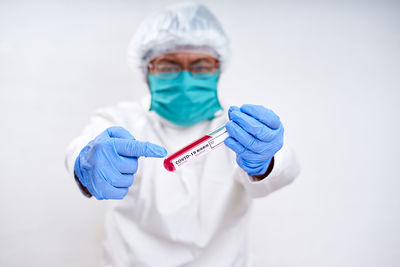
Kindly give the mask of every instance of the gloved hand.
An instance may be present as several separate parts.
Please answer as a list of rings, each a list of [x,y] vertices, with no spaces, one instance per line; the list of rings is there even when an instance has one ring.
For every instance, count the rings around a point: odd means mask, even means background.
[[[163,147],[147,142],[141,142],[136,140],[128,131],[121,127],[110,127],[91,141],[82,150],[76,160],[74,168],[77,176],[82,185],[86,187],[92,195],[99,199],[120,199],[124,198],[133,182],[133,175],[137,172],[138,164],[138,158],[142,156],[147,157],[165,157],[167,152]]]
[[[240,109],[235,106],[230,107],[228,113],[230,121],[226,125],[226,129],[230,136],[225,139],[225,144],[236,153],[236,160],[239,166],[250,175],[261,175],[265,174],[275,153],[280,150],[283,145],[283,137],[284,129],[279,117],[272,111],[262,106],[246,104],[242,105]]]

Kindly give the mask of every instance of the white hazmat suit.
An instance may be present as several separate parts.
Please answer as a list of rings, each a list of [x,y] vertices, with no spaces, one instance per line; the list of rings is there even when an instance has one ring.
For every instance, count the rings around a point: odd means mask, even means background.
[[[164,170],[163,159],[155,158],[140,158],[138,171],[134,176],[134,182],[124,200],[113,201],[106,217],[105,228],[106,235],[103,245],[104,252],[102,266],[124,267],[128,266],[143,267],[168,267],[177,266],[200,267],[248,267],[252,265],[248,243],[248,230],[251,207],[253,198],[264,197],[291,182],[299,172],[299,167],[293,154],[286,144],[274,157],[274,165],[271,173],[261,181],[256,181],[236,164],[235,153],[225,145],[172,173]],[[215,17],[204,6],[193,4],[181,4],[169,8],[142,24],[132,42],[129,53],[130,62],[146,72],[145,66],[151,59],[160,54],[175,51],[189,51],[193,49],[212,55],[219,59],[223,68],[228,54],[228,40]],[[67,151],[66,166],[73,176],[75,160],[84,146],[107,128],[113,126],[121,126],[128,130],[137,140],[150,142],[165,147],[170,154],[174,152],[198,138],[220,126],[227,121],[226,106],[223,113],[211,120],[207,120],[186,128],[177,126],[160,117],[155,111],[149,111],[150,97],[148,96],[139,101],[122,103],[116,106],[98,110],[82,134],[72,142]]]
[[[297,176],[299,169],[296,159],[286,145],[275,155],[273,171],[265,178],[257,183],[235,163],[235,153],[224,145],[215,151],[172,173],[164,170],[163,159],[149,158],[140,158],[138,171],[128,194],[123,200],[115,201],[113,206],[109,211],[105,222],[106,238],[103,244],[104,250],[103,266],[123,267],[130,266],[173,267],[171,266],[243,267],[252,266],[247,237],[252,199],[266,196],[272,192],[288,184]],[[226,113],[210,121],[205,121],[188,128],[176,126],[162,118],[153,111],[148,111],[151,100],[147,97],[140,102],[132,103],[122,103],[117,106],[99,110],[85,129],[83,134],[72,142],[67,151],[67,165],[72,175],[74,171],[74,162],[82,148],[90,141],[107,128],[113,126],[122,126],[133,134],[137,140],[143,140],[164,146],[170,152],[174,152],[192,141],[213,130],[225,122],[227,117]]]

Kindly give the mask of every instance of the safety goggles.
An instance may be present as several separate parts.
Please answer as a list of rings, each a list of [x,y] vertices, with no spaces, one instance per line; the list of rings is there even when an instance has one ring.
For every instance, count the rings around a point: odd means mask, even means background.
[[[161,79],[170,80],[178,78],[182,71],[189,71],[193,78],[201,79],[205,79],[211,77],[216,74],[219,68],[219,62],[206,59],[201,59],[201,60],[190,63],[186,66],[183,66],[177,62],[170,60],[164,60],[158,63],[149,63],[148,68],[151,74],[156,76],[156,77]]]

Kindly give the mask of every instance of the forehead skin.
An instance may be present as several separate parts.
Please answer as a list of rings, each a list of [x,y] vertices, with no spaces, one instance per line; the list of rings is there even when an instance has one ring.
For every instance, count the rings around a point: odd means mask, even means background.
[[[161,55],[157,57],[150,61],[150,63],[154,64],[165,60],[169,61],[173,61],[181,64],[182,65],[186,65],[190,63],[191,62],[198,61],[202,59],[214,61],[218,61],[217,59],[209,55],[200,53],[186,52],[179,52],[177,53],[170,53]]]

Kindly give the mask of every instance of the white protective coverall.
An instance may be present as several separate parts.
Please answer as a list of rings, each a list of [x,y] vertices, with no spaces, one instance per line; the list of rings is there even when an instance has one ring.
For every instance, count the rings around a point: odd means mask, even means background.
[[[165,170],[163,166],[163,159],[151,158],[140,158],[138,171],[135,175],[133,184],[123,200],[112,201],[112,206],[106,216],[105,229],[106,235],[103,245],[104,252],[102,266],[124,267],[128,266],[143,267],[149,266],[156,267],[188,266],[193,267],[245,267],[252,266],[248,242],[248,230],[252,199],[263,197],[291,182],[299,172],[299,167],[293,154],[286,145],[275,155],[273,171],[262,181],[255,181],[236,164],[234,152],[223,144],[221,147],[172,173]],[[69,147],[66,159],[67,167],[73,176],[74,170],[74,162],[83,147],[109,126],[121,126],[128,130],[137,140],[150,142],[164,146],[170,154],[205,134],[209,133],[227,121],[226,113],[210,121],[204,121],[188,128],[176,126],[162,118],[154,112],[149,110],[150,98],[146,97],[138,102],[122,103],[114,107],[100,109],[93,117],[81,136],[75,139]]]

